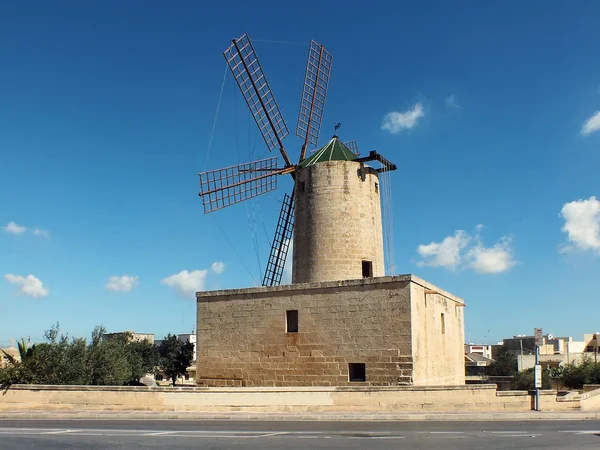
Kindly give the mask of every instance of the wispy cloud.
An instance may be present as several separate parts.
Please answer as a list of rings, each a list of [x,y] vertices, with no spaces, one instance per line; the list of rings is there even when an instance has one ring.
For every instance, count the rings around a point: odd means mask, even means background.
[[[10,283],[18,286],[17,293],[19,295],[26,295],[35,298],[39,298],[47,296],[49,294],[49,290],[45,287],[40,279],[31,274],[27,275],[26,277],[19,275],[9,274],[5,274],[4,277]]]
[[[445,237],[442,241],[418,246],[417,251],[424,259],[417,262],[417,266],[443,267],[453,271],[459,268],[467,268],[483,274],[500,273],[509,271],[518,262],[514,260],[511,238],[502,237],[499,242],[490,247],[485,246],[480,236],[480,231],[484,225],[477,225],[475,236],[470,235],[463,230],[457,230],[453,235]]]
[[[161,280],[162,284],[175,289],[179,295],[185,298],[194,298],[196,292],[204,290],[208,271],[209,270],[196,270],[192,271],[184,270],[176,274],[167,277]]]
[[[565,222],[562,228],[563,232],[567,233],[567,237],[570,244],[565,245],[561,248],[561,252],[566,252],[577,249],[585,251],[591,250],[596,253],[600,254],[600,202],[594,195],[587,199],[582,199],[569,202],[564,204],[561,210],[560,215]]]
[[[222,262],[213,262],[211,266],[211,270],[216,274],[222,274],[225,269],[225,264]]]
[[[585,121],[581,129],[581,133],[583,136],[587,136],[595,132],[600,130],[600,111],[597,111]]]
[[[34,228],[32,229],[26,226],[20,225],[12,221],[2,228],[5,232],[16,235],[21,235],[26,232],[30,232],[33,234],[38,236],[49,237],[50,235],[49,231],[39,228]]]
[[[6,232],[11,234],[20,235],[27,231],[27,227],[18,224],[14,222],[10,222],[2,229]]]
[[[194,271],[183,270],[176,274],[171,275],[161,280],[161,284],[175,289],[178,294],[185,298],[195,298],[195,294],[196,292],[205,290],[206,282],[210,272],[219,275],[225,270],[225,263],[216,261],[211,264],[210,269],[192,270]]]
[[[452,94],[445,98],[446,105],[450,107],[456,108],[460,108],[460,105],[457,104],[455,94]]]
[[[388,131],[393,134],[396,134],[406,129],[411,129],[416,126],[420,118],[424,117],[425,113],[421,102],[417,102],[411,109],[403,112],[397,111],[392,111],[385,114],[381,127],[384,130]]]
[[[127,292],[132,290],[138,283],[138,276],[133,276],[124,275],[120,276],[110,276],[105,286],[105,289],[112,291]]]
[[[50,235],[49,231],[40,228],[36,228],[33,230],[33,234],[38,236],[49,237]]]
[[[446,237],[440,242],[432,242],[428,244],[422,244],[418,246],[417,251],[425,260],[417,262],[417,266],[421,266],[444,267],[454,271],[461,263],[461,252],[469,243],[471,239],[469,235],[464,230],[457,230],[453,236]]]

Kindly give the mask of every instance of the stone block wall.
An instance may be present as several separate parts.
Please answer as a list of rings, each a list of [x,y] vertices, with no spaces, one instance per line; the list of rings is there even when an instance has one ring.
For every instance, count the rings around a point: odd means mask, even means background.
[[[197,383],[208,386],[290,386],[407,385],[413,382],[413,360],[411,338],[410,276],[393,277],[236,290],[197,293]],[[353,382],[349,380],[349,363],[364,363],[366,368],[366,382]],[[286,314],[288,310],[298,310],[298,332],[286,332]]]
[[[431,387],[352,387],[236,388],[129,387],[16,385],[5,389],[0,397],[0,411],[131,411],[216,412],[330,412],[334,411],[393,412],[464,412],[519,411],[526,412],[532,410],[532,397],[526,392],[496,392],[494,385]],[[580,403],[579,398],[563,400],[551,391],[543,391],[542,396],[542,411],[578,411]],[[585,411],[600,411],[600,404],[588,404]]]
[[[351,161],[327,161],[303,168],[296,172],[295,197],[293,264],[292,279],[294,283],[316,282],[358,279],[362,277],[362,260],[372,261],[372,276],[377,277],[385,276],[380,198],[378,173],[372,168],[366,165]]]
[[[464,303],[454,296],[412,275],[411,294],[413,363],[414,371],[413,376],[415,385],[423,386],[430,385],[460,385],[465,383],[464,348]]]

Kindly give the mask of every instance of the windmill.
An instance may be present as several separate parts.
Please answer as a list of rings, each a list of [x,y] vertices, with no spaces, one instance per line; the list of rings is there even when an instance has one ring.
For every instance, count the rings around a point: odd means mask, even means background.
[[[280,284],[288,251],[293,234],[296,173],[306,156],[309,144],[316,146],[318,142],[332,65],[332,56],[323,46],[311,40],[310,44],[296,129],[296,135],[303,140],[297,164],[293,163],[284,146],[283,141],[289,131],[259,61],[249,37],[247,33],[234,40],[224,52],[224,56],[269,151],[278,149],[284,161],[283,167],[278,167],[276,156],[200,173],[200,196],[203,202],[204,214],[209,213],[277,189],[278,175],[290,175],[294,181],[292,192],[284,196],[262,284],[264,286],[271,286]],[[351,141],[352,152],[344,146],[354,161],[361,162],[377,159],[388,166],[380,171],[395,170],[394,166],[372,150],[367,158],[358,158],[357,142]]]

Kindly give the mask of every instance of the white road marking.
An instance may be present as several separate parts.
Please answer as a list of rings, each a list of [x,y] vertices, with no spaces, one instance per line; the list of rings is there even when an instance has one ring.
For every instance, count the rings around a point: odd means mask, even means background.
[[[79,431],[77,430],[73,430],[67,429],[65,430],[61,430],[45,432],[41,433],[43,434],[50,434],[48,435],[56,434],[60,434],[73,433]]]
[[[269,432],[271,433],[257,435],[256,437],[269,437],[273,436],[282,435],[288,434],[288,432]]]

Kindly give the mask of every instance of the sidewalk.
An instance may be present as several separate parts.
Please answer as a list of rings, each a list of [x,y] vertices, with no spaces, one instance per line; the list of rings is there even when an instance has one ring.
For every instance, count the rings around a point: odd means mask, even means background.
[[[536,411],[522,412],[475,412],[453,413],[417,412],[386,413],[354,412],[278,413],[230,412],[223,413],[174,411],[170,412],[157,412],[133,410],[129,411],[112,411],[75,410],[65,411],[43,410],[6,410],[0,412],[0,420],[16,419],[61,420],[71,419],[76,420],[92,419],[103,420],[164,420],[168,419],[185,420],[279,421],[428,421],[496,421],[553,420],[600,420],[600,412],[584,412],[576,411],[570,412]]]

